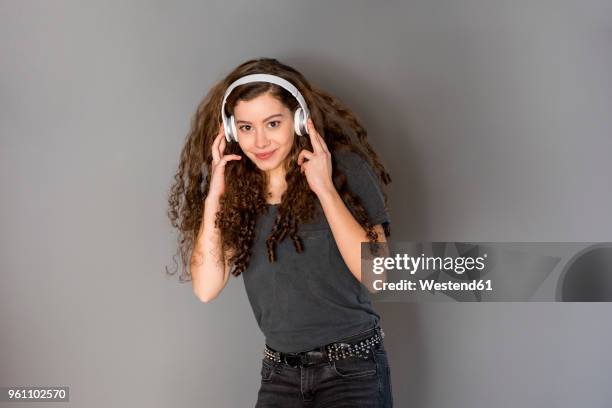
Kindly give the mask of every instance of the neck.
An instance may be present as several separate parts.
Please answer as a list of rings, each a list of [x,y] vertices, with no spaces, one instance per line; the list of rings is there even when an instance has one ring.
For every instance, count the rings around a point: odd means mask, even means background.
[[[279,202],[282,195],[286,189],[286,181],[285,179],[286,173],[283,167],[279,166],[278,168],[266,172],[268,200],[270,202],[276,203]]]

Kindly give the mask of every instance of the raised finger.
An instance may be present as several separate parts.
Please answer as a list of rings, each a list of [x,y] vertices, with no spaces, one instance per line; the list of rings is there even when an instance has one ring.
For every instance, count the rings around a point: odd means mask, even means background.
[[[224,138],[223,132],[221,130],[217,135],[213,142],[211,146],[211,152],[213,157],[213,161],[217,163],[220,159],[219,150],[219,145],[221,138]]]
[[[328,152],[329,152],[328,148],[322,136],[317,132],[317,136],[319,140],[322,147],[323,151]]]
[[[226,145],[226,141],[225,137],[222,137],[220,142],[219,143],[219,155],[222,159],[223,158]]]
[[[309,117],[307,126],[308,128],[308,133],[310,137],[311,144],[314,152],[318,152],[323,151],[323,149],[319,140],[317,131],[316,130],[312,121]]]

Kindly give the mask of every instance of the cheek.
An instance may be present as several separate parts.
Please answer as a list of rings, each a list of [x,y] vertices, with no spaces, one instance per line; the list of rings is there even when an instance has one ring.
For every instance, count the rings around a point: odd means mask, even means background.
[[[238,143],[239,146],[243,152],[248,152],[250,147],[250,145],[245,139],[247,139],[243,137]]]
[[[282,138],[283,139],[278,142],[287,149],[290,149],[294,142],[294,134],[293,129],[290,129],[290,130],[284,133]]]

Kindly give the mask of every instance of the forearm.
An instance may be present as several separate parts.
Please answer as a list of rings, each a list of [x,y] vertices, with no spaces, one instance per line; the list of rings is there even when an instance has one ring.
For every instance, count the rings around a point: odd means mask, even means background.
[[[340,253],[348,268],[358,281],[362,282],[361,269],[361,242],[368,242],[367,234],[365,230],[357,221],[346,206],[335,188],[328,190],[318,196],[325,215]]]
[[[215,227],[215,218],[219,208],[219,197],[209,196],[205,199],[203,217],[190,260],[190,268],[194,293],[203,301],[207,301],[215,297],[222,289],[225,283],[225,263],[221,248],[221,237],[220,230]]]

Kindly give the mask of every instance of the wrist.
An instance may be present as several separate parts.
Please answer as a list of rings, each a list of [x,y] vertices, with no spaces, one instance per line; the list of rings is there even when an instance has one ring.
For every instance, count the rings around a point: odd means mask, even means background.
[[[333,185],[332,185],[317,193],[317,197],[318,197],[320,202],[322,203],[332,201],[337,198],[340,198],[339,194]]]

